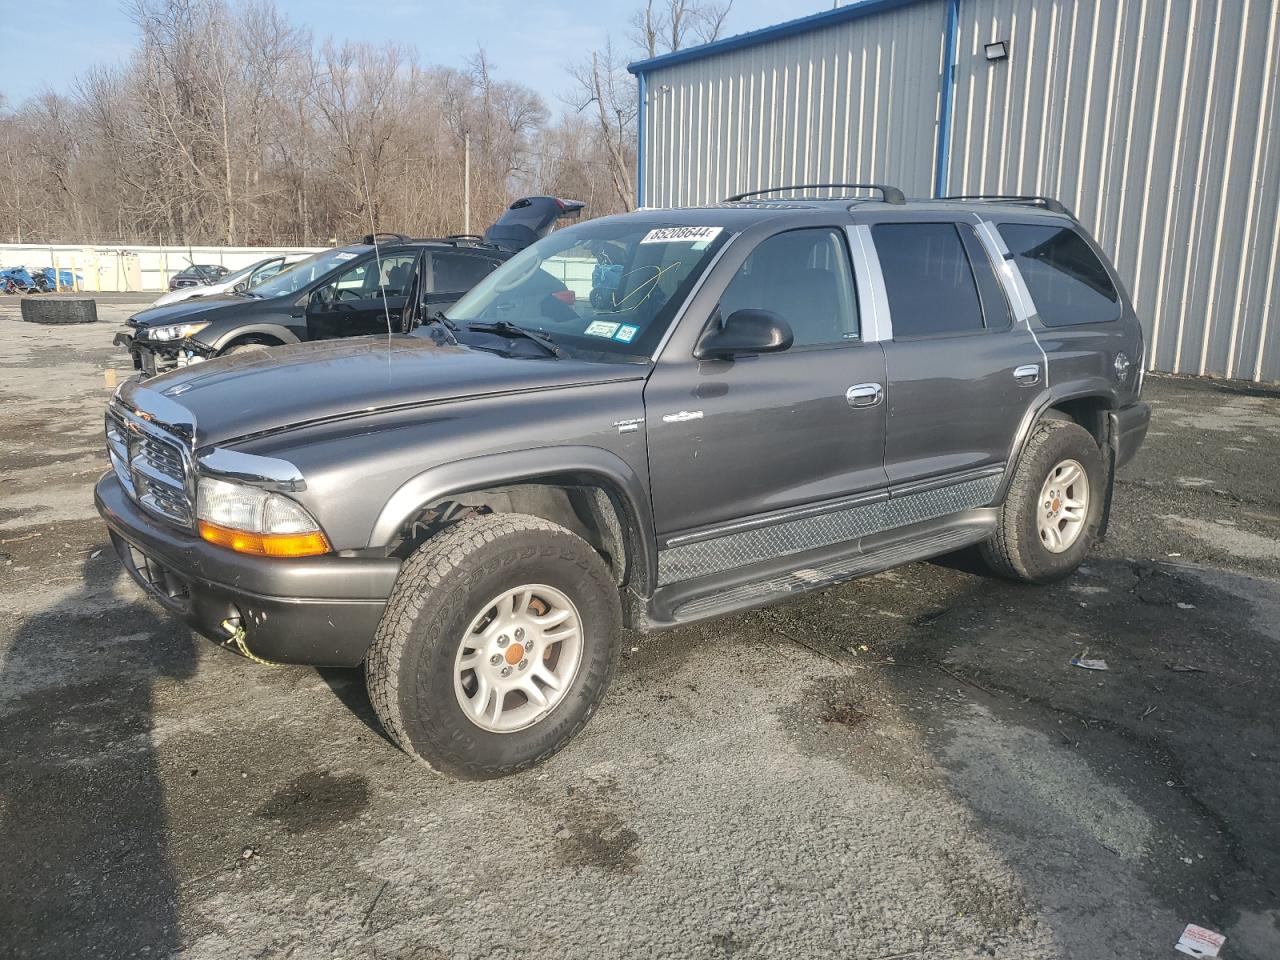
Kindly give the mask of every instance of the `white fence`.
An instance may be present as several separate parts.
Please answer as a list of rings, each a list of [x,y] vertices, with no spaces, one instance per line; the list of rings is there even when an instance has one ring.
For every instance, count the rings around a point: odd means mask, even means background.
[[[191,264],[224,266],[233,271],[269,256],[312,253],[325,248],[313,247],[248,247],[37,244],[0,244],[0,268],[24,266],[33,271],[50,266],[74,272],[79,288],[87,291],[148,292],[167,290],[169,278]]]

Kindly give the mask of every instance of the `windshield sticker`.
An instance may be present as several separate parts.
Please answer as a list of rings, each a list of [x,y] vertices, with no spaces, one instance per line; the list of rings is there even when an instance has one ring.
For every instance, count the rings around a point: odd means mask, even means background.
[[[611,339],[626,343],[630,343],[639,331],[639,327],[632,325],[622,324],[617,330]]]
[[[685,226],[680,227],[656,228],[648,232],[641,240],[640,244],[661,243],[692,243],[697,244],[699,249],[714,239],[723,231],[722,227],[714,226]]]
[[[350,260],[356,258],[357,254],[350,252],[340,252],[335,254],[335,259],[342,261]]]
[[[585,328],[584,334],[588,336],[594,336],[608,338],[612,338],[619,327],[617,322],[594,321]]]

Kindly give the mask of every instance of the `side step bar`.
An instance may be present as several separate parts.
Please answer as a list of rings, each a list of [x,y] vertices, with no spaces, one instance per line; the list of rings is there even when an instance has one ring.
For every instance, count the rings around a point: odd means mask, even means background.
[[[996,526],[996,511],[991,508],[980,508],[841,545],[844,555],[825,549],[822,556],[803,554],[785,558],[787,568],[778,570],[778,560],[746,577],[739,575],[734,582],[715,582],[709,577],[704,584],[676,584],[660,589],[648,603],[646,628],[652,630],[668,628],[752,609],[909,563],[949,553],[989,538]]]

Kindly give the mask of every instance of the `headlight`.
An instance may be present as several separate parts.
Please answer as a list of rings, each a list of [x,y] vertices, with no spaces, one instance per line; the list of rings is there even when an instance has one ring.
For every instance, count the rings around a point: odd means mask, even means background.
[[[197,493],[198,532],[205,541],[242,553],[274,557],[301,557],[329,553],[332,547],[316,522],[300,505],[290,498],[248,485],[200,477]]]
[[[162,341],[178,340],[193,336],[208,326],[211,321],[203,321],[190,323],[163,326],[148,328],[147,339]]]

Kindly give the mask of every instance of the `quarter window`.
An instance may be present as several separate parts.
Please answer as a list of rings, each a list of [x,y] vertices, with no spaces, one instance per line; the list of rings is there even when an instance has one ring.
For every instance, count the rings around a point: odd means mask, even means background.
[[[968,333],[982,330],[984,326],[982,308],[970,263],[958,230],[953,223],[894,223],[874,225],[871,230],[885,283],[895,339]]]
[[[1064,326],[1112,321],[1120,317],[1119,297],[1107,271],[1084,239],[1072,228],[1044,225],[1001,223],[998,228],[1017,264],[1042,323],[1048,326]]]
[[[792,329],[795,347],[833,345],[856,341],[859,337],[858,314],[849,259],[841,233],[833,228],[792,230],[766,239],[755,248],[726,288],[720,302],[721,317],[726,318],[739,309],[760,309],[774,312],[786,320]]]
[[[480,256],[458,253],[433,253],[432,257],[433,267],[433,284],[434,292],[454,292],[459,293],[467,291],[491,272],[497,266],[497,262]]]

